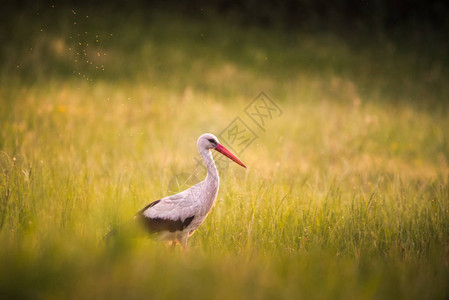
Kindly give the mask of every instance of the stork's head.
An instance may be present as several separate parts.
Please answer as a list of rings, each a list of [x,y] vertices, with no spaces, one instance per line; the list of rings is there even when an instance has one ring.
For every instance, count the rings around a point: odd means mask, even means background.
[[[198,138],[197,145],[200,152],[207,150],[213,149],[219,152],[232,160],[238,164],[246,168],[246,166],[235,156],[232,153],[219,143],[218,139],[214,135],[209,133],[205,133]]]

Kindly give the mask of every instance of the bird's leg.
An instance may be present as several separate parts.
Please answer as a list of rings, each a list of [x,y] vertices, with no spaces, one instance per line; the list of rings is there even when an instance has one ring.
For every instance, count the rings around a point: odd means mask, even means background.
[[[188,236],[189,238],[189,233],[187,232],[183,232],[182,241],[182,243],[181,243],[183,247],[184,251],[187,251],[188,250],[187,246]]]

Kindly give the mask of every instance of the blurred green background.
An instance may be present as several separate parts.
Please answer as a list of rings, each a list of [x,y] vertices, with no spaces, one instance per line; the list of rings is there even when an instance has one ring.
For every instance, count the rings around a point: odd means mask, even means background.
[[[238,299],[446,299],[449,295],[449,97],[448,4],[443,1],[293,1],[269,2],[197,1],[186,3],[169,2],[5,1],[0,31],[0,299],[148,298],[153,299],[197,298]],[[245,170],[234,164],[220,170],[221,180],[217,203],[205,222],[190,239],[187,254],[150,239],[134,237],[132,228],[106,245],[102,237],[112,228],[130,222],[134,214],[147,204],[196,182],[177,182],[173,179],[204,178],[205,170],[197,164],[196,138],[205,131],[219,135],[237,116],[255,132],[256,140],[237,156],[250,168]],[[244,111],[262,91],[283,111],[260,128]]]

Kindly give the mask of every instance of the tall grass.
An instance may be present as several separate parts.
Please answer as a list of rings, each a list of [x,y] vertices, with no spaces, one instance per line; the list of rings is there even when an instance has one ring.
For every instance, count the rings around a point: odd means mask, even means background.
[[[0,295],[5,298],[219,298],[246,298],[365,299],[380,298],[441,299],[448,298],[449,260],[449,120],[447,116],[447,70],[443,60],[433,59],[432,67],[416,61],[416,52],[399,52],[394,44],[357,48],[337,36],[300,34],[294,36],[218,23],[159,17],[144,21],[137,13],[118,26],[96,15],[61,10],[55,21],[41,13],[42,19],[23,20],[21,43],[11,41],[6,49],[19,49],[15,63],[3,63],[0,90]],[[259,137],[240,157],[249,170],[232,165],[222,171],[218,202],[205,222],[189,241],[189,253],[171,249],[150,239],[122,236],[106,245],[101,238],[113,227],[128,222],[139,208],[168,194],[170,180],[178,174],[193,174],[199,179],[206,174],[196,163],[196,137],[205,132],[220,133],[236,117],[242,117]],[[284,110],[282,116],[268,123],[263,132],[242,111],[262,89]],[[72,50],[78,42],[77,33],[86,32],[103,37],[93,52],[93,64],[79,65]],[[26,33],[53,22],[60,24],[28,38]],[[108,58],[95,61],[96,51]],[[27,42],[35,52],[28,54]],[[82,27],[73,29],[74,20]]]

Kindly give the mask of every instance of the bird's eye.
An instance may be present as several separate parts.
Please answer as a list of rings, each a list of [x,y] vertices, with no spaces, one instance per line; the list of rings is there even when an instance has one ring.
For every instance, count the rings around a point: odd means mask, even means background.
[[[213,144],[216,144],[216,141],[212,139],[209,139],[207,140]]]

